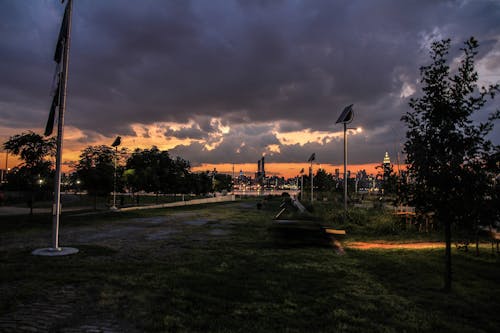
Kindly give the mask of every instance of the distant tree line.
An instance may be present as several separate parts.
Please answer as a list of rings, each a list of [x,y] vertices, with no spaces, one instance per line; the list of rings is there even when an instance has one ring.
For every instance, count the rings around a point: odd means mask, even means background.
[[[75,171],[68,177],[64,177],[62,182],[63,190],[69,187],[80,191],[86,190],[90,196],[103,196],[112,193],[115,187],[117,192],[128,192],[133,193],[143,192],[162,194],[205,194],[216,191],[231,191],[232,187],[231,176],[208,171],[199,173],[192,172],[190,162],[178,157],[172,158],[167,150],[159,150],[155,145],[149,149],[141,149],[137,148],[130,153],[126,148],[117,150],[105,145],[89,146],[82,150],[78,160],[74,166]],[[27,132],[10,137],[3,145],[11,154],[18,156],[23,162],[9,172],[5,186],[7,190],[25,191],[31,193],[28,200],[32,203],[35,197],[39,199],[53,191],[55,139],[47,138],[32,132]]]

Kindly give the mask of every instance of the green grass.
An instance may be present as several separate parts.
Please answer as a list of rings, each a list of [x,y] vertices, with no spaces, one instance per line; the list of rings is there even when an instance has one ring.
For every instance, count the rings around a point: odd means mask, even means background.
[[[81,295],[79,301],[84,303],[82,317],[88,312],[110,313],[147,332],[193,331],[214,332],[450,332],[494,332],[500,327],[498,278],[500,274],[500,258],[485,250],[478,256],[453,250],[454,279],[453,292],[447,295],[440,290],[442,284],[443,252],[438,250],[406,251],[372,251],[349,250],[342,257],[327,247],[283,247],[276,244],[268,231],[272,217],[278,209],[279,200],[267,201],[262,210],[253,209],[254,201],[249,200],[247,209],[238,204],[209,205],[169,210],[155,210],[90,216],[84,221],[76,217],[65,217],[65,223],[80,225],[106,224],[129,218],[155,216],[186,210],[221,221],[235,221],[228,237],[194,242],[188,233],[180,233],[168,240],[138,246],[131,256],[123,256],[117,249],[105,244],[97,245],[72,244],[80,249],[80,253],[74,256],[49,258],[31,256],[31,247],[5,249],[0,246],[0,277],[3,296],[0,300],[0,313],[9,313],[22,303],[46,297],[45,291],[68,285],[76,287]],[[26,221],[25,227],[15,230],[8,228],[10,236],[22,238],[36,221]],[[196,231],[209,226],[202,226],[188,230]]]

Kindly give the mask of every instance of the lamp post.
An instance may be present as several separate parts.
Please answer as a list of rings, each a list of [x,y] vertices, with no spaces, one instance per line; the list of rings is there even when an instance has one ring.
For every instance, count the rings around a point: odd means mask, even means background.
[[[310,166],[309,170],[311,179],[311,205],[313,202],[313,187],[314,189],[313,180],[313,176],[314,178],[313,171],[313,162],[315,159],[315,153],[313,153],[308,160],[309,163],[310,161]]]
[[[121,143],[121,138],[122,137],[118,136],[117,137],[114,141],[111,146],[114,147],[115,147],[114,162],[114,168],[113,187],[113,205],[110,209],[115,211],[117,210],[116,203],[116,177],[117,161],[118,147]]]
[[[301,188],[300,195],[300,199],[302,202],[303,198],[303,178],[304,168],[302,168],[300,172],[301,178],[301,183],[300,190]]]
[[[346,221],[347,215],[347,184],[348,186],[347,177],[347,124],[351,123],[354,115],[353,110],[353,104],[345,107],[341,114],[336,123],[342,123],[344,128],[344,173],[343,177],[344,181],[344,221]]]
[[[5,160],[5,170],[3,174],[2,175],[3,177],[2,182],[7,182],[7,174],[9,170],[8,167],[8,159],[9,151],[7,150],[5,150],[6,157]]]

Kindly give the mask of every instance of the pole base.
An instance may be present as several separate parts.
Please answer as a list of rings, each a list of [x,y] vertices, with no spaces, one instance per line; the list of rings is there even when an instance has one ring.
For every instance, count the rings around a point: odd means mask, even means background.
[[[119,209],[115,206],[111,206],[110,209],[112,211],[118,211]]]
[[[61,247],[57,248],[45,248],[37,249],[32,252],[32,255],[43,256],[62,256],[74,254],[78,253],[79,251],[78,249],[70,247]]]

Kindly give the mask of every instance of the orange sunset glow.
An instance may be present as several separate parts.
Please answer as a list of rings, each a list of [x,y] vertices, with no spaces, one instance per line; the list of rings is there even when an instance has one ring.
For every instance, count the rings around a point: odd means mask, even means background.
[[[214,143],[209,144],[205,140],[181,139],[165,136],[163,132],[166,126],[170,129],[179,130],[188,126],[193,126],[192,124],[158,123],[148,126],[137,124],[130,126],[134,134],[122,136],[121,147],[126,148],[131,152],[135,149],[148,149],[154,146],[161,150],[171,150],[180,145],[188,145],[194,142],[202,144],[208,152],[213,150],[221,143],[216,140],[222,140],[222,136],[231,132],[230,127],[224,127],[215,137]],[[290,178],[297,176],[302,168],[308,173],[310,164],[306,162],[273,162],[273,155],[280,152],[281,146],[292,144],[303,146],[312,142],[319,144],[335,141],[341,142],[342,132],[312,131],[306,128],[306,130],[284,133],[274,132],[280,144],[273,144],[264,149],[266,157],[266,175]],[[73,126],[66,126],[65,131],[63,161],[63,172],[73,172],[73,166],[78,160],[82,150],[89,146],[110,145],[115,138],[95,134],[91,135]],[[202,163],[192,162],[192,172],[211,171],[215,168],[217,172],[233,175],[233,163]],[[257,170],[256,163],[245,162],[247,163],[234,163],[234,174],[238,176],[241,170],[246,176],[253,176]],[[348,164],[348,170],[354,173],[364,169],[369,174],[377,174],[376,166],[380,165],[382,160],[378,163]],[[320,163],[316,160],[312,168],[316,171],[321,168],[332,174],[338,169],[343,173],[343,164]],[[13,168],[22,162],[14,155],[7,156],[5,151],[0,163],[2,168],[7,164],[7,168]],[[351,135],[363,135],[363,129],[359,128]],[[255,160],[263,154],[255,151]],[[342,161],[342,156],[337,156],[338,160]],[[42,128],[34,131],[42,132]],[[325,160],[324,156],[320,156],[321,160]],[[9,135],[19,134],[13,132]],[[181,159],[185,157],[180,155]],[[173,156],[177,156],[174,152]]]
[[[288,178],[292,178],[300,175],[299,173],[302,168],[304,168],[304,174],[308,175],[310,164],[308,163],[276,163],[268,162],[266,165],[266,174],[270,176],[278,176]],[[232,174],[233,165],[229,163],[224,163],[220,164],[204,164],[192,168],[193,171],[211,171],[215,168],[219,173]],[[257,164],[245,163],[243,164],[234,164],[234,173],[236,178],[239,174],[241,170],[245,176],[253,176],[257,170]],[[348,171],[355,173],[361,170],[366,170],[367,174],[375,174],[379,171],[375,168],[381,164],[370,163],[366,164],[348,165]],[[339,169],[340,173],[343,174],[343,165],[321,164],[313,163],[313,172],[316,173],[318,169],[324,169],[326,172],[334,174],[336,169]]]

